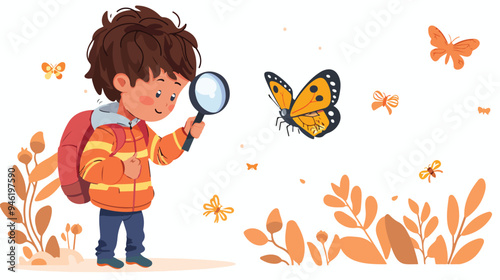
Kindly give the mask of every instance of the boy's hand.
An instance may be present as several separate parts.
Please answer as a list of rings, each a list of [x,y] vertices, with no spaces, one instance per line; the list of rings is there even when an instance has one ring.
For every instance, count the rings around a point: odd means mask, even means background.
[[[192,118],[188,118],[184,128],[184,131],[186,134],[191,133],[191,134],[194,138],[198,138],[201,134],[205,125],[205,123],[204,122],[198,123],[193,123],[195,119],[195,117],[190,117]]]
[[[136,179],[140,176],[141,166],[140,161],[141,160],[137,159],[137,155],[135,152],[134,155],[128,159],[124,161],[123,160],[124,166],[124,174],[128,177],[132,179]]]

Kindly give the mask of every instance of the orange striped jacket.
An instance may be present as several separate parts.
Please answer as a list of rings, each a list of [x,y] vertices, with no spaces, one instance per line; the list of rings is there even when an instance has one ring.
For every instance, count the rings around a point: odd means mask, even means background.
[[[149,160],[156,164],[167,165],[182,154],[182,146],[186,138],[183,128],[179,128],[173,133],[161,138],[148,126],[149,138],[149,143],[145,143],[145,139],[141,132],[140,128],[136,125],[131,128],[124,127],[126,138],[124,145],[115,155],[110,156],[116,148],[116,138],[111,128],[106,125],[102,125],[95,129],[82,154],[80,165],[80,175],[84,180],[91,182],[89,192],[92,203],[101,208],[113,211],[124,212],[140,211],[149,207],[154,196],[149,167]],[[124,175],[124,166],[123,161],[131,157],[136,152],[141,164],[141,171],[138,179],[132,179]]]

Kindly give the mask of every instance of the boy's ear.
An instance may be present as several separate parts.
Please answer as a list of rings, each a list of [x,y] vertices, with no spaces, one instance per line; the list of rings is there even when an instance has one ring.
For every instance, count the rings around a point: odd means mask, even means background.
[[[129,78],[126,74],[122,73],[118,73],[114,76],[113,81],[113,85],[115,88],[116,89],[121,92],[128,92],[131,87]]]

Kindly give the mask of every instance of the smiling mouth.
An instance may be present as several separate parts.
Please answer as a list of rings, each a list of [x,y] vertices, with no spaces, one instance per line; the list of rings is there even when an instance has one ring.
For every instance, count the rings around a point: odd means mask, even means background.
[[[161,114],[163,112],[160,112],[155,109],[155,111],[157,114]]]

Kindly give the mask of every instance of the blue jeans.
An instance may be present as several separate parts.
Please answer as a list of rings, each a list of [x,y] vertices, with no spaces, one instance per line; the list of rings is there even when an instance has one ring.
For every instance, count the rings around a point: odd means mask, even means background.
[[[143,229],[144,225],[144,221],[142,211],[132,212],[118,212],[102,209],[101,208],[99,217],[100,235],[100,239],[96,248],[96,255],[98,259],[106,259],[113,258],[117,241],[118,233],[121,223],[123,222],[127,233],[126,256],[129,257],[140,255],[145,249],[142,243],[145,237]]]

